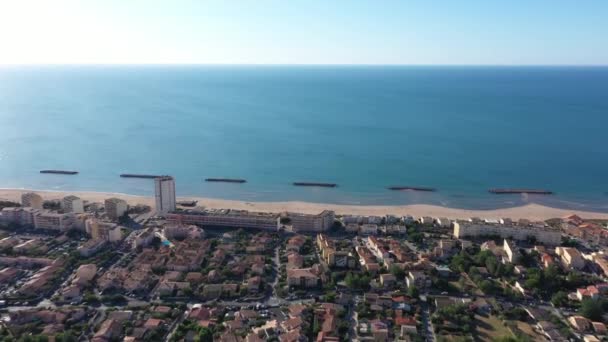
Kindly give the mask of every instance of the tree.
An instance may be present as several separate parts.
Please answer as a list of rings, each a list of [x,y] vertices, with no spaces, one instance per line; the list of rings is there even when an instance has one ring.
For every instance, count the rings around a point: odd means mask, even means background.
[[[212,331],[208,328],[204,327],[201,327],[198,336],[198,341],[203,342],[213,342],[213,335]]]
[[[419,296],[419,292],[418,288],[414,285],[413,285],[409,287],[407,292],[408,296],[412,297],[413,298],[417,298]]]
[[[401,268],[394,264],[390,266],[390,273],[391,273],[398,279],[403,280],[403,279],[405,276],[405,271]]]
[[[568,301],[568,296],[566,292],[562,291],[558,291],[558,292],[554,294],[551,298],[551,301],[554,306],[559,307],[567,305]]]
[[[584,299],[578,312],[583,316],[593,321],[602,321],[602,316],[604,312],[601,301],[597,301],[592,299]]]

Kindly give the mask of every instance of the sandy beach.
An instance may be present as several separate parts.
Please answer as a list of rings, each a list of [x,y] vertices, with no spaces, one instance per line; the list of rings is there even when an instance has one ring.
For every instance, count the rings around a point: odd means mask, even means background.
[[[293,201],[287,202],[251,202],[198,197],[178,197],[178,200],[197,200],[199,206],[216,209],[220,208],[269,212],[278,212],[290,211],[311,214],[316,214],[326,209],[333,210],[338,214],[371,215],[384,215],[388,214],[421,216],[446,217],[453,219],[466,219],[471,217],[492,218],[508,217],[514,219],[546,220],[546,219],[562,217],[571,214],[575,214],[588,219],[608,219],[608,213],[590,212],[555,208],[534,204],[517,207],[489,210],[470,210],[420,204],[416,205],[390,206],[342,205]],[[21,193],[34,191],[46,199],[58,199],[70,194],[78,196],[87,201],[94,202],[103,202],[105,198],[115,197],[122,198],[132,205],[137,204],[143,204],[154,206],[154,198],[150,196],[140,196],[116,193],[68,191],[29,190],[21,189],[0,189],[0,200],[7,200],[20,202]]]

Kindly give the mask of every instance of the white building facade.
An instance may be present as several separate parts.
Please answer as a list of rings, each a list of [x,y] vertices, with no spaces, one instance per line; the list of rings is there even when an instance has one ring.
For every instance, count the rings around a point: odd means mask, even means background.
[[[158,214],[165,214],[172,211],[176,210],[176,203],[175,182],[173,177],[167,176],[163,176],[161,177],[155,178],[155,198],[156,210]]]

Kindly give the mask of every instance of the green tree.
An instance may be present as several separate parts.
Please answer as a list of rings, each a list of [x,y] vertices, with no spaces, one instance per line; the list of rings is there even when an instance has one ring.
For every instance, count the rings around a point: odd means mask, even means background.
[[[403,280],[403,279],[405,276],[405,271],[401,268],[394,264],[390,266],[390,273],[391,273],[399,280]]]
[[[591,299],[586,299],[582,301],[581,306],[578,312],[583,316],[593,321],[602,321],[602,316],[604,312],[602,302],[598,300],[598,301]]]
[[[212,331],[209,328],[203,327],[201,329],[200,327],[199,333],[197,337],[199,342],[213,342],[213,335]]]
[[[554,306],[559,307],[567,305],[568,301],[568,296],[566,292],[562,291],[558,291],[551,297],[551,301]]]
[[[408,296],[412,297],[413,298],[417,298],[419,295],[419,291],[417,287],[413,285],[409,287],[407,292]]]

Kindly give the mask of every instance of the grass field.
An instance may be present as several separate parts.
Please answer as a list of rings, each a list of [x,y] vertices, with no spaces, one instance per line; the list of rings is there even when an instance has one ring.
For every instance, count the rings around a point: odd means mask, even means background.
[[[495,341],[497,338],[507,336],[513,336],[510,330],[502,324],[502,321],[495,316],[490,316],[486,317],[479,315],[475,315],[476,323],[476,328],[474,334],[475,340],[480,341]]]

